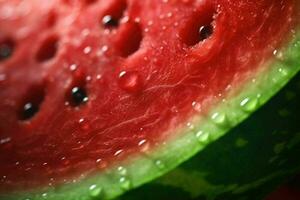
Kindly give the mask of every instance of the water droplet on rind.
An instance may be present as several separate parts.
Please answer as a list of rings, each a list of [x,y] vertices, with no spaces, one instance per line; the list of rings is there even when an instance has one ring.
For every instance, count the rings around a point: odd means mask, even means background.
[[[270,76],[271,80],[274,84],[279,84],[277,83],[281,84],[282,80],[283,80],[290,75],[290,70],[280,64],[277,69],[277,72],[273,74],[275,75]]]
[[[164,169],[165,167],[164,163],[160,160],[156,160],[155,163],[156,166],[160,169]]]
[[[48,195],[47,193],[43,193],[42,196],[43,199],[46,199]]]
[[[254,98],[248,97],[244,99],[243,99],[240,104],[240,105],[244,111],[249,112],[253,112],[258,108],[259,104],[259,100],[258,98]]]
[[[282,76],[288,76],[289,75],[289,71],[287,69],[283,68],[279,68],[278,71]]]
[[[203,143],[208,143],[210,141],[210,137],[209,133],[205,132],[201,130],[199,131],[195,134],[195,135],[197,139],[198,142]]]
[[[100,196],[102,192],[102,188],[98,186],[95,184],[94,184],[90,186],[89,189],[89,195],[92,197],[99,197]]]
[[[216,112],[212,114],[211,119],[214,123],[220,126],[225,126],[227,123],[227,118],[225,113],[217,112]]]
[[[127,169],[122,166],[119,166],[117,169],[119,174],[123,176],[125,176],[127,173]]]
[[[131,187],[131,181],[129,179],[125,177],[121,177],[119,180],[120,186],[123,190],[129,190]]]

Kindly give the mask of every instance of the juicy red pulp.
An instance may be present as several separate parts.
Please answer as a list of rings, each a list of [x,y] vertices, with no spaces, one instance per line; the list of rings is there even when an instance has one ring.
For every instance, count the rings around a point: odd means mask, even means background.
[[[13,41],[11,52],[0,61],[0,190],[30,187],[51,183],[55,184],[91,174],[141,151],[147,151],[171,136],[167,130],[171,130],[186,122],[195,112],[204,114],[214,102],[225,97],[229,90],[239,85],[265,61],[288,37],[294,23],[297,0],[267,0],[239,1],[217,0],[198,1],[194,0],[154,0],[110,0],[84,0],[78,1],[60,0],[46,1],[41,4],[39,0],[25,1],[21,3],[17,0],[0,1],[0,46],[6,45],[2,41]],[[36,110],[28,110],[26,106],[29,102]]]

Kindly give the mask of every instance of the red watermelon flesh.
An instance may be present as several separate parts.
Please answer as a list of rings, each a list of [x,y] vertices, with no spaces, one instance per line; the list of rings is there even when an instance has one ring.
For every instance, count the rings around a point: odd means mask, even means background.
[[[211,0],[126,0],[77,0],[29,1],[5,0],[0,2],[0,132],[0,190],[16,189],[50,184],[56,184],[81,176],[87,176],[110,166],[139,152],[152,149],[174,135],[171,130],[186,122],[194,114],[204,114],[216,103],[247,81],[273,54],[289,37],[296,22],[296,0],[261,0],[245,1]]]

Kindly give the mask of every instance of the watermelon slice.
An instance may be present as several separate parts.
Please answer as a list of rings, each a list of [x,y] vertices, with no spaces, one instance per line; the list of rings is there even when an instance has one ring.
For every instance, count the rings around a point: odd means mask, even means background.
[[[299,151],[299,127],[295,118],[289,118],[290,111],[283,107],[277,116],[271,107],[257,117],[253,116],[239,128],[231,130],[264,104],[286,84],[300,70],[300,33],[299,29],[300,3],[295,0],[226,1],[222,0],[126,0],[72,0],[32,1],[4,0],[0,2],[0,120],[0,199],[50,199],[112,199],[130,190],[161,176],[157,181],[157,185],[180,187],[192,197],[227,198],[228,193],[243,195],[249,191],[267,183],[275,184],[300,168],[300,164],[296,158]],[[279,136],[271,129],[284,122],[273,117],[287,117],[294,128]],[[298,78],[286,94],[288,100],[294,99],[299,83]],[[290,147],[288,164],[280,167],[284,147]],[[251,135],[249,131],[257,130],[257,134]],[[263,120],[266,116],[276,120]],[[275,163],[277,167],[265,168]],[[296,101],[293,108],[300,108]],[[229,143],[232,139],[235,143],[234,147]],[[245,155],[257,155],[257,159]],[[263,128],[268,125],[272,128],[267,130]],[[260,178],[251,182],[251,177]],[[261,120],[253,123],[252,118]],[[239,180],[245,184],[240,186]]]

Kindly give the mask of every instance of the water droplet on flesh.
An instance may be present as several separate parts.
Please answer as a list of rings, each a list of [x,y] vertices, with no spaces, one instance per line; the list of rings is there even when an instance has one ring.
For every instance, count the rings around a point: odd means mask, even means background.
[[[140,91],[142,89],[143,85],[140,75],[135,71],[133,71],[129,72],[123,71],[119,74],[119,82],[118,82],[120,87],[124,90],[131,93],[135,93]]]
[[[107,52],[109,48],[107,47],[109,46],[106,45],[102,46],[100,50],[102,52],[100,53],[104,53]]]
[[[88,46],[83,49],[84,54],[88,54],[91,53],[92,49],[90,46]]]
[[[117,150],[114,154],[114,156],[118,156],[123,153],[123,150]]]
[[[88,121],[83,118],[79,119],[78,123],[79,121],[79,125],[81,129],[82,130],[88,130],[89,128],[89,126]]]
[[[147,152],[149,150],[150,146],[149,142],[145,139],[144,139],[140,141],[139,141],[138,145],[140,149],[141,152]]]
[[[77,65],[75,64],[71,64],[69,68],[71,72],[72,71],[76,71],[77,67]]]
[[[100,158],[96,160],[96,167],[99,169],[103,169],[107,167],[107,162],[103,160]]]
[[[192,103],[192,107],[193,107],[195,111],[200,112],[201,112],[201,104],[195,101],[193,102]]]
[[[11,140],[11,138],[9,137],[1,139],[0,140],[0,145],[6,144],[10,142]]]

